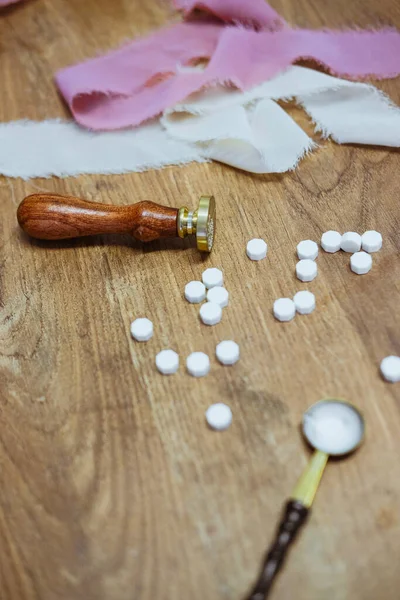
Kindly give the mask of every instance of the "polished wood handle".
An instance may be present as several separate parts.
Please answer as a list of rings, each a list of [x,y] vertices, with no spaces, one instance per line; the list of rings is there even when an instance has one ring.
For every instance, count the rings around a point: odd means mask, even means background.
[[[178,209],[162,206],[149,201],[144,201],[126,206],[116,206],[92,202],[74,197],[51,194],[34,194],[25,198],[21,203],[17,212],[18,223],[25,232],[35,238],[47,240],[59,240],[77,237],[109,233],[129,233],[138,239],[145,242],[164,237],[173,237],[178,236],[177,225]]]
[[[287,553],[299,530],[306,520],[310,510],[296,500],[291,500],[287,502],[284,515],[278,529],[275,539],[268,552],[258,580],[252,591],[246,600],[265,600],[268,596],[275,578],[282,566]]]

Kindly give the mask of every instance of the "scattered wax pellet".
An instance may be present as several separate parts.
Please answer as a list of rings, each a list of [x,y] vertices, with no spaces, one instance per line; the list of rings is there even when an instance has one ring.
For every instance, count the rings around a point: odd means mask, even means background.
[[[400,381],[400,357],[392,355],[382,359],[380,367],[381,373],[384,379],[389,382],[394,383]]]
[[[186,363],[187,369],[190,374],[195,377],[202,377],[208,374],[210,369],[210,361],[208,355],[202,352],[192,352],[187,358]]]
[[[251,260],[256,261],[261,260],[266,257],[268,248],[266,242],[259,238],[254,238],[247,243],[246,251],[247,255]]]
[[[339,232],[331,230],[324,233],[321,238],[321,246],[325,252],[332,253],[339,251],[341,246],[342,236]]]
[[[318,270],[317,264],[313,260],[307,259],[303,259],[298,262],[296,266],[296,274],[298,279],[304,282],[309,282],[313,280],[317,276]]]
[[[229,302],[229,293],[224,287],[216,286],[212,288],[207,292],[207,301],[212,302],[219,304],[223,308],[227,306]]]
[[[361,237],[358,233],[354,232],[347,232],[343,234],[341,242],[341,249],[346,252],[353,253],[360,251],[361,247]]]
[[[201,306],[200,311],[200,317],[203,323],[207,325],[214,325],[220,322],[222,317],[222,309],[220,305],[214,302],[209,302],[209,301]]]
[[[362,246],[362,250],[367,251],[365,252],[371,253],[378,252],[382,247],[382,236],[379,232],[372,230],[365,232],[361,237]]]
[[[216,286],[223,286],[223,274],[221,270],[216,268],[208,268],[203,272],[202,276],[202,280],[206,288],[209,289]]]
[[[135,340],[140,342],[147,341],[151,339],[153,335],[153,323],[147,318],[138,318],[131,323],[130,331],[132,336]]]
[[[273,307],[273,313],[276,319],[282,322],[287,322],[293,319],[296,311],[295,304],[292,299],[286,298],[280,298],[275,301]]]
[[[235,342],[231,340],[226,340],[219,343],[216,347],[216,354],[217,358],[221,364],[226,365],[233,365],[238,361],[240,356],[240,352],[239,345]]]
[[[361,251],[353,254],[350,259],[350,266],[352,271],[357,274],[360,275],[368,273],[371,269],[372,265],[372,257],[366,252]]]
[[[177,353],[171,349],[167,349],[160,352],[156,355],[156,366],[159,371],[160,372],[165,375],[176,373],[179,367],[179,357]]]
[[[227,429],[231,425],[232,421],[232,412],[229,406],[223,403],[217,403],[212,405],[207,409],[206,414],[206,420],[208,424],[212,429],[221,431]]]
[[[306,259],[315,260],[318,255],[318,245],[314,241],[310,240],[302,240],[297,246],[297,254],[300,259]]]
[[[192,281],[185,285],[185,297],[188,302],[193,303],[200,303],[205,299],[206,295],[206,290],[205,286],[202,282],[198,281]]]
[[[296,293],[293,299],[295,305],[296,311],[300,314],[310,314],[315,308],[316,304],[315,299],[315,295],[309,291],[303,290],[305,291],[300,291]]]

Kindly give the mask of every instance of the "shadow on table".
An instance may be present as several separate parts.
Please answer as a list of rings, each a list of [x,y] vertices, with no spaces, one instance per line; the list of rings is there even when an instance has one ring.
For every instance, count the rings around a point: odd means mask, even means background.
[[[139,241],[127,234],[118,235],[116,234],[104,234],[56,241],[50,240],[41,240],[30,237],[20,229],[16,227],[16,233],[22,246],[56,250],[63,250],[87,247],[87,248],[96,247],[116,246],[127,247],[138,253],[149,253],[167,250],[175,250],[180,252],[193,249],[197,251],[195,236],[191,236],[184,239],[178,238],[166,238],[144,243]],[[206,258],[208,254],[198,252],[198,255]]]

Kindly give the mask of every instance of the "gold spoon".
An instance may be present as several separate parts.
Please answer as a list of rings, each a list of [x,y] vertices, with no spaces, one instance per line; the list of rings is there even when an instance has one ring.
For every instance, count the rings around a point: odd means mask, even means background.
[[[357,449],[364,438],[365,430],[364,418],[358,409],[351,404],[337,399],[325,399],[311,406],[303,415],[302,431],[309,444],[316,450],[299,480],[290,499],[286,505],[285,512],[273,543],[270,547],[266,557],[259,577],[252,591],[246,600],[265,600],[268,596],[275,578],[282,566],[289,547],[294,540],[300,528],[306,521],[329,456],[343,456]]]

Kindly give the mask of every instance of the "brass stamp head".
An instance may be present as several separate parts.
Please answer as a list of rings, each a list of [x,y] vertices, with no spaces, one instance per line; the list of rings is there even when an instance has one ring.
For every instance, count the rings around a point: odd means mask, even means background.
[[[216,216],[216,206],[214,196],[201,196],[198,207],[196,211],[190,211],[185,207],[180,208],[178,214],[178,235],[182,238],[192,234],[196,234],[197,247],[199,251],[211,252],[215,238]]]

